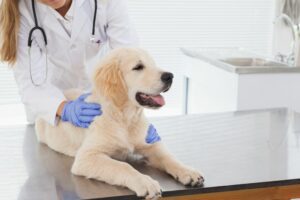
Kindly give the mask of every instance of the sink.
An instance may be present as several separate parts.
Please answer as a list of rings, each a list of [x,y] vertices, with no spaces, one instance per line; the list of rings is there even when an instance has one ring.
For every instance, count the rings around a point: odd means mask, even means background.
[[[185,56],[191,57],[193,59],[199,59],[200,61],[227,71],[238,74],[245,74],[282,73],[300,73],[300,66],[291,66],[285,63],[280,62],[270,58],[239,48],[231,48],[220,47],[216,48],[181,48],[181,50]]]
[[[289,67],[288,65],[281,63],[273,61],[260,58],[227,58],[225,59],[219,59],[221,62],[235,66],[242,67],[252,67],[250,66],[257,67]]]

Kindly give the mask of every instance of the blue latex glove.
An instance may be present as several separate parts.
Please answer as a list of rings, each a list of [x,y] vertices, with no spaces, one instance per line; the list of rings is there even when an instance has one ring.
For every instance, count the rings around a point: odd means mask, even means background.
[[[153,144],[159,141],[161,141],[161,137],[158,134],[156,130],[152,124],[149,125],[151,126],[149,126],[146,138],[146,143],[151,144]]]
[[[84,94],[77,98],[76,100],[67,102],[64,107],[62,111],[61,118],[62,121],[66,121],[69,122],[78,127],[84,128],[88,128],[90,124],[94,119],[95,117],[100,115],[102,114],[101,107],[99,104],[93,103],[88,103],[84,101],[86,97],[90,95],[90,93],[86,94]]]

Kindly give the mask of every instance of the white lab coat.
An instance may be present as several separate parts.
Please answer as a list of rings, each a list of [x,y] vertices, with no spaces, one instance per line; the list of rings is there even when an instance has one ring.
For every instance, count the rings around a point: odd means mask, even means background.
[[[98,61],[111,49],[123,46],[133,46],[137,45],[137,36],[129,21],[127,10],[127,4],[126,0],[98,0],[97,18],[96,27],[96,39],[100,39],[100,45],[90,42],[94,9],[94,0],[72,0],[75,4],[74,11],[74,17],[72,27],[71,38],[67,33],[52,12],[49,12],[49,7],[36,1],[36,10],[39,24],[46,32],[48,43],[47,47],[48,73],[46,83],[41,86],[37,87],[32,83],[30,76],[30,62],[27,43],[30,29],[34,26],[33,14],[31,8],[31,0],[20,0],[19,7],[21,15],[18,42],[17,62],[14,68],[14,73],[19,89],[22,101],[25,106],[28,121],[33,124],[37,117],[42,117],[51,124],[55,125],[57,121],[56,112],[60,103],[65,100],[63,91],[69,88],[80,88],[84,90],[89,90],[91,86],[90,75],[96,62]],[[39,83],[43,82],[46,72],[46,54],[44,48],[44,41],[40,33],[35,32],[31,52],[31,66],[32,76],[35,83]]]

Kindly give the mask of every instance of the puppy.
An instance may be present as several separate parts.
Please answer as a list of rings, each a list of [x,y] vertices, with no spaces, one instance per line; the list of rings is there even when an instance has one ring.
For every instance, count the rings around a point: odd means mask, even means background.
[[[139,172],[126,162],[122,162],[131,154],[138,154],[143,156],[150,165],[166,172],[184,185],[198,186],[203,184],[204,179],[197,171],[184,165],[178,161],[166,150],[161,141],[149,145],[145,140],[149,124],[143,113],[143,108],[147,108],[156,109],[162,107],[165,103],[161,93],[167,91],[171,87],[173,76],[171,73],[162,71],[145,51],[135,48],[120,48],[110,52],[99,65],[94,73],[92,94],[85,100],[88,102],[98,102],[102,107],[103,114],[95,118],[93,122],[88,129],[84,129],[76,127],[68,123],[60,121],[56,127],[51,126],[41,119],[37,119],[36,128],[37,137],[39,141],[46,144],[54,150],[67,155],[76,157],[71,170],[73,174],[99,180],[113,185],[124,186],[135,192],[137,196],[144,197],[148,199],[156,198],[161,196],[161,189],[159,183],[150,177]],[[77,98],[81,93],[73,90],[65,93],[66,97],[70,100]]]

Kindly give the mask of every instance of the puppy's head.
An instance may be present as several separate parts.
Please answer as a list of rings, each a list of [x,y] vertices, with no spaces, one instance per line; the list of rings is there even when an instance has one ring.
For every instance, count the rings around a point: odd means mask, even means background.
[[[152,58],[148,54],[148,53],[140,49],[134,48],[120,48],[114,50],[107,55],[96,71],[94,81],[95,87],[103,96],[112,101],[115,105],[120,107],[129,101],[135,105],[141,107],[145,107],[154,109],[162,107],[165,103],[164,99],[160,93],[168,91],[172,84],[173,74],[168,72],[165,72],[158,68]]]

